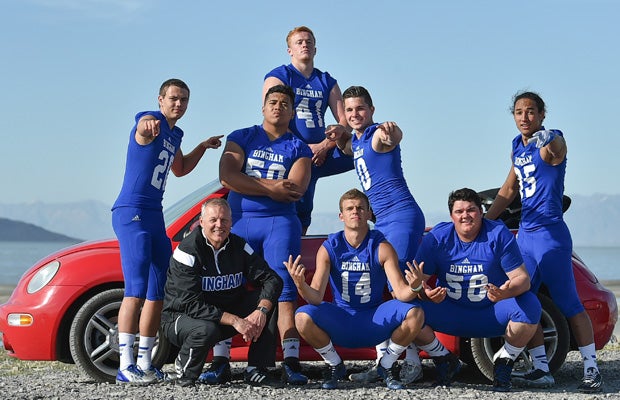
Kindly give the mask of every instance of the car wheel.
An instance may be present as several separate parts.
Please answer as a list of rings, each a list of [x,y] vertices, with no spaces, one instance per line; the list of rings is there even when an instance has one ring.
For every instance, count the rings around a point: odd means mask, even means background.
[[[124,293],[124,289],[111,289],[97,294],[87,301],[77,312],[71,326],[69,340],[71,355],[78,368],[97,382],[115,382],[119,361],[118,331],[117,326],[118,314]],[[154,365],[160,366],[167,359],[170,346],[168,340],[156,340],[152,356]],[[137,352],[137,338],[134,348]],[[163,336],[158,333],[158,338]]]
[[[545,347],[551,373],[555,372],[561,367],[565,360],[569,350],[570,340],[570,333],[567,320],[550,298],[543,294],[538,294],[542,307],[541,323],[543,330]],[[473,359],[477,367],[484,376],[490,380],[493,380],[493,356],[500,349],[504,342],[503,338],[472,338],[470,342]],[[529,353],[526,348],[515,362],[513,370],[513,375],[521,375],[531,370],[533,364]]]

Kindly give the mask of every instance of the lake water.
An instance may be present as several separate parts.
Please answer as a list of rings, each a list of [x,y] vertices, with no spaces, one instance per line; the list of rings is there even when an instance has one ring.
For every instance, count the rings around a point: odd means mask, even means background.
[[[60,249],[73,245],[73,242],[6,242],[0,241],[0,285],[16,285],[23,273],[27,270],[39,260],[48,255]]]
[[[5,285],[16,285],[23,273],[37,261],[49,254],[55,251],[73,244],[74,243],[56,242],[4,242],[0,241],[0,284]],[[620,247],[575,247],[575,250],[588,266],[600,280],[620,280],[620,266],[617,265],[620,258]]]

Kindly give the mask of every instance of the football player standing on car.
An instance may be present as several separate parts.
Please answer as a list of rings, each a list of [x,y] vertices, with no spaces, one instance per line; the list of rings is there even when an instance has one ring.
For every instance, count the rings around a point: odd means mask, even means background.
[[[562,204],[567,156],[567,146],[562,131],[544,128],[543,123],[546,113],[545,103],[538,94],[531,92],[516,93],[513,99],[512,113],[519,133],[512,141],[511,166],[507,177],[486,215],[489,219],[496,219],[518,194],[522,200],[521,218],[517,240],[532,280],[532,290],[537,292],[541,284],[546,285],[554,302],[560,309],[568,321],[584,361],[584,377],[577,389],[583,392],[599,392],[602,386],[602,378],[598,369],[591,321],[578,296],[572,266],[572,240],[568,227],[564,221]],[[548,386],[554,383],[549,371],[544,345],[542,329],[540,325],[537,332],[529,347],[534,363],[534,371],[515,382],[533,386]]]
[[[291,58],[291,64],[279,66],[266,74],[263,86],[263,98],[268,89],[275,85],[284,84],[292,87],[295,92],[295,101],[294,106],[295,116],[289,125],[291,131],[309,145],[313,153],[312,160],[311,177],[306,194],[296,203],[297,213],[302,225],[302,231],[304,235],[311,223],[311,215],[316,184],[319,178],[347,172],[353,169],[353,160],[351,156],[343,154],[326,135],[336,130],[346,134],[347,128],[343,107],[342,94],[337,82],[328,72],[324,72],[314,67],[314,59],[317,50],[314,33],[307,26],[298,26],[289,32],[286,39],[287,51]],[[338,124],[325,126],[325,118],[328,106]]]
[[[329,136],[345,154],[353,155],[356,171],[363,189],[369,198],[376,221],[374,229],[381,231],[397,252],[400,267],[404,272],[407,268],[406,262],[413,260],[425,229],[425,219],[422,211],[409,190],[402,168],[400,144],[403,134],[395,122],[386,122],[379,124],[373,122],[374,106],[369,92],[362,86],[351,86],[343,93],[345,113],[347,124],[354,130],[352,135],[341,135],[339,131]],[[423,377],[421,364],[416,347],[412,345],[407,348],[400,374],[401,382],[407,384]],[[367,371],[350,375],[352,380],[366,382],[377,379],[376,367]],[[386,348],[385,342],[376,346],[378,362]]]
[[[231,190],[228,198],[233,214],[233,233],[243,237],[268,263],[284,280],[284,287],[278,302],[278,325],[281,341],[295,343],[298,355],[299,338],[294,319],[297,297],[297,290],[282,262],[290,253],[299,254],[301,249],[301,224],[296,214],[295,204],[304,194],[309,182],[312,153],[308,145],[289,131],[289,123],[294,116],[294,93],[291,87],[284,85],[275,85],[266,92],[262,111],[264,118],[262,124],[235,131],[228,135],[224,151],[220,160],[220,180],[223,186]],[[285,382],[295,385],[307,384],[307,377],[301,373],[298,357],[291,359],[286,357],[282,367],[282,377]],[[219,376],[221,369],[212,364],[208,381],[221,384]],[[225,354],[217,352],[222,359]]]
[[[435,360],[445,359],[447,363],[437,365],[438,385],[449,385],[461,367],[455,355],[446,350],[434,335],[433,330],[455,336],[480,338],[505,336],[505,343],[494,359],[494,373],[493,390],[504,392],[511,389],[511,374],[514,362],[535,333],[541,314],[541,305],[535,294],[530,291],[530,279],[514,236],[503,223],[483,219],[481,198],[473,189],[463,188],[450,193],[448,205],[452,222],[437,224],[423,239],[414,261],[414,266],[422,268],[427,276],[435,275],[437,279],[436,288],[424,292],[431,301],[421,302],[425,315],[425,326],[415,343]]]
[[[184,155],[180,147],[184,132],[175,124],[186,113],[191,91],[183,81],[171,78],[161,85],[158,98],[159,111],[139,112],[135,118],[136,122],[130,133],[123,184],[119,195],[112,208],[112,221],[114,230],[119,242],[125,287],[124,297],[119,310],[118,320],[120,365],[116,379],[116,383],[144,384],[164,379],[163,373],[151,365],[151,353],[160,324],[166,274],[172,250],[171,243],[166,233],[162,210],[162,201],[169,170],[176,176],[184,176],[193,170],[208,148],[220,148],[222,136],[214,136],[202,142],[189,154]],[[137,365],[134,359],[133,347],[138,331],[140,335]]]
[[[389,389],[403,389],[403,383],[399,380],[397,359],[418,334],[424,322],[424,314],[417,299],[422,288],[422,271],[411,266],[403,273],[400,269],[397,253],[380,231],[370,229],[368,222],[372,214],[367,196],[357,189],[351,189],[341,196],[339,204],[340,211],[339,216],[344,225],[344,230],[330,235],[317,252],[315,272],[310,285],[306,282],[306,272],[299,255],[294,261],[291,255],[285,264],[300,294],[309,303],[298,308],[295,318],[296,324],[304,340],[316,350],[329,366],[329,372],[321,387],[325,389],[336,389],[339,381],[346,377],[346,367],[333,345],[351,348],[367,347],[387,339],[388,346],[376,368],[379,376]],[[384,301],[383,292],[388,280],[391,284],[395,299]],[[329,281],[334,300],[330,302],[322,301]]]

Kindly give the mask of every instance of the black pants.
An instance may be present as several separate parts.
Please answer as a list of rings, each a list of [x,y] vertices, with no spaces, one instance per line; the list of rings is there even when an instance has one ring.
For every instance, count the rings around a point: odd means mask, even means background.
[[[220,341],[234,336],[239,333],[231,326],[221,325],[217,322],[195,319],[181,313],[171,322],[162,323],[163,332],[171,343],[180,348],[177,360],[180,364],[183,371],[183,376],[192,379],[197,379],[202,372],[209,350]],[[277,332],[277,306],[268,314],[268,320],[258,340],[250,344],[248,354],[248,366],[271,367],[275,366]],[[235,303],[223,310],[227,312],[244,318],[255,310],[258,303],[259,290],[244,293]]]

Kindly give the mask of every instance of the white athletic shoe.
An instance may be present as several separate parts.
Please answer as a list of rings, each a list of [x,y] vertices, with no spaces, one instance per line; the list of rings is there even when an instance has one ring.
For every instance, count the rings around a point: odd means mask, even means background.
[[[144,374],[145,378],[150,379],[154,382],[165,382],[169,381],[173,379],[170,375],[155,367],[154,366],[150,366],[150,368],[141,372],[145,373]],[[136,368],[140,369],[140,367]]]
[[[131,365],[127,368],[122,370],[118,370],[116,378],[116,383],[119,384],[143,385],[147,385],[155,381],[154,376],[146,376],[145,373],[138,368],[134,365]]]
[[[414,363],[409,360],[404,360],[401,365],[400,370],[400,381],[406,385],[419,380],[423,378],[423,372],[421,364]]]

